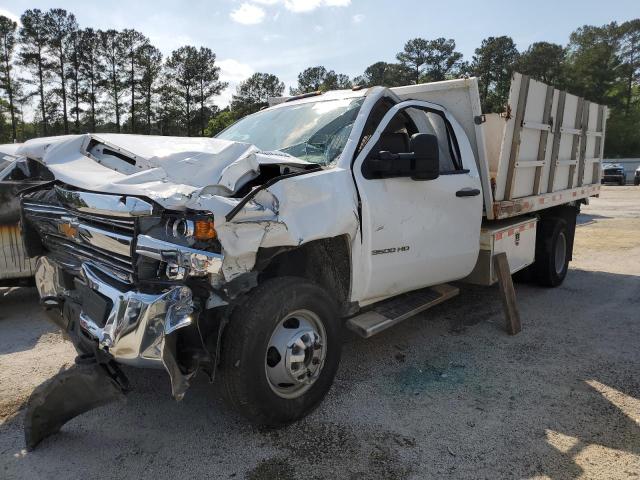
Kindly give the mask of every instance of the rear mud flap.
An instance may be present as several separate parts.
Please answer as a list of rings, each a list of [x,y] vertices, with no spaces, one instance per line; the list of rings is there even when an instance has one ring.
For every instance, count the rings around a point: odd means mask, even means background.
[[[118,400],[124,400],[129,388],[127,378],[114,363],[102,364],[93,362],[85,364],[77,364],[68,369],[61,372],[36,388],[30,397],[27,405],[24,423],[25,442],[27,448],[30,452],[45,438],[59,431],[64,424],[75,417],[90,410]]]

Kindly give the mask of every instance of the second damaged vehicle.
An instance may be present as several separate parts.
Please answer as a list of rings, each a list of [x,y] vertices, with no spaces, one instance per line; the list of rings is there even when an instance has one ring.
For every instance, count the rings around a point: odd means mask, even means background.
[[[27,416],[27,444],[31,447],[76,414],[121,396],[128,386],[118,364],[166,369],[175,398],[180,399],[198,370],[217,378],[228,401],[254,423],[278,426],[300,419],[318,405],[329,389],[339,364],[343,324],[366,338],[459,293],[446,282],[461,280],[487,285],[497,282],[492,258],[505,251],[512,272],[522,271],[542,285],[555,287],[564,281],[572,249],[579,204],[598,192],[607,109],[515,73],[505,115],[482,115],[476,78],[388,89],[380,87],[321,93],[288,99],[243,119],[213,139],[115,135],[79,135],[26,142],[19,154],[47,165],[56,180],[22,194],[24,239],[31,255],[40,255],[35,275],[40,296],[55,322],[71,337],[79,353],[77,371],[43,386],[34,395]]]

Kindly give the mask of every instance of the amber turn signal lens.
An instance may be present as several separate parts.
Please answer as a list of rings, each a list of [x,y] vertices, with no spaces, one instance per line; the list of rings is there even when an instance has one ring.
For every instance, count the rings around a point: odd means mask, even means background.
[[[214,222],[211,220],[196,220],[195,222],[194,237],[198,240],[211,240],[216,239],[217,233],[214,227]]]

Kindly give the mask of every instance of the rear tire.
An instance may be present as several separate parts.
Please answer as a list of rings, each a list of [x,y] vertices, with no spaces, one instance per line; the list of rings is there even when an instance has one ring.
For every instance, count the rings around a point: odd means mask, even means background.
[[[539,225],[538,237],[536,241],[536,249],[535,262],[533,268],[536,281],[539,285],[547,287],[556,287],[562,284],[566,276],[568,269],[570,245],[570,238],[566,220],[559,218],[549,217],[540,220]]]
[[[235,309],[224,333],[221,368],[223,395],[228,403],[254,424],[275,427],[285,425],[300,419],[315,409],[322,400],[330,388],[339,364],[341,350],[339,314],[335,301],[319,286],[302,278],[292,277],[281,277],[267,280],[249,293],[245,301]]]

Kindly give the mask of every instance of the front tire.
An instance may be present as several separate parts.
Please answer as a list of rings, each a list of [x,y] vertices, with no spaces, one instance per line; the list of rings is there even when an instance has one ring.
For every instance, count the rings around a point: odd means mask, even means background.
[[[249,293],[245,301],[235,309],[224,334],[221,368],[223,394],[227,402],[253,423],[266,426],[282,426],[300,419],[316,408],[329,390],[338,367],[341,351],[340,324],[335,301],[319,286],[302,278],[292,277],[281,277],[267,280]]]

